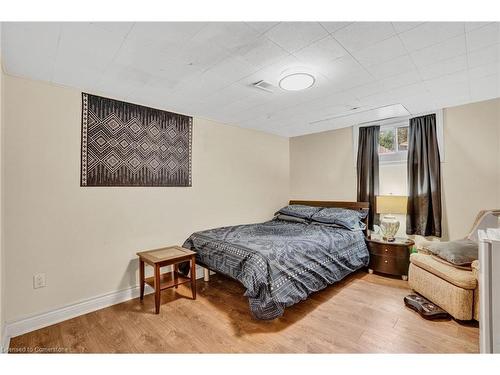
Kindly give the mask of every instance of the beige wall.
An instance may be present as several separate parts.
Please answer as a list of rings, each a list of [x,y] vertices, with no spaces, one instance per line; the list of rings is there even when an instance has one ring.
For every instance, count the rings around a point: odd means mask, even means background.
[[[356,200],[356,173],[352,145],[352,128],[343,129],[290,138],[290,190],[292,199],[333,200]]]
[[[8,219],[5,223],[6,285],[6,321],[12,321],[106,293],[137,285],[137,270],[136,251],[171,244],[180,244],[194,231],[225,225],[262,221],[271,218],[274,211],[285,204],[289,196],[289,143],[287,138],[195,119],[193,139],[193,186],[189,188],[81,188],[79,184],[80,162],[80,119],[81,93],[76,90],[5,76],[4,168],[5,215]],[[48,286],[34,291],[31,277],[38,272],[46,272]]]
[[[444,109],[444,144],[445,160],[442,164],[442,188],[444,211],[443,219],[444,239],[453,239],[463,237],[468,232],[476,214],[480,209],[500,207],[500,99],[497,99]],[[330,131],[290,139],[291,181],[290,191],[293,198],[322,199],[356,199],[356,173],[353,152],[352,128]],[[380,194],[406,194],[407,175],[405,163],[397,165],[384,165],[380,167]],[[404,220],[400,234],[404,233]]]
[[[443,202],[446,213],[445,227],[448,231],[449,237],[453,239],[464,236],[470,229],[475,216],[480,209],[496,208],[500,207],[500,197],[499,193],[500,181],[500,99],[498,99],[449,108],[444,111],[444,127],[445,161],[442,165],[443,195]]]

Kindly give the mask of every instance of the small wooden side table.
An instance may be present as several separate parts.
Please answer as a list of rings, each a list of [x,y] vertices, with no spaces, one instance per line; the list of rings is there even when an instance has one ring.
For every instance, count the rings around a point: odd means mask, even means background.
[[[139,258],[140,286],[140,299],[143,300],[144,296],[144,288],[146,283],[155,289],[155,313],[159,315],[160,307],[160,291],[173,287],[177,288],[178,285],[191,282],[192,299],[196,299],[196,268],[195,257],[196,253],[190,250],[177,246],[169,247],[139,252],[137,254]],[[186,277],[179,273],[177,264],[190,261],[190,277]],[[154,268],[154,277],[145,278],[145,262]],[[172,272],[161,274],[160,268],[171,265],[173,266]]]
[[[369,273],[377,272],[400,276],[403,280],[407,280],[408,276],[409,261],[411,248],[414,244],[414,240],[398,238],[394,242],[389,242],[381,239],[371,238],[366,238],[368,249],[370,254]]]

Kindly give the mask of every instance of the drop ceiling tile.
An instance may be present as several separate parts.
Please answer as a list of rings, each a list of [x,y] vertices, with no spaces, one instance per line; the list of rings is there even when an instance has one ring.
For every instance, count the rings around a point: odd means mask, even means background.
[[[367,84],[355,87],[346,91],[347,92],[351,94],[357,98],[361,98],[369,96],[376,94],[378,94],[386,90],[386,89],[380,81],[375,81]]]
[[[209,110],[217,110],[219,111],[229,106],[234,102],[245,98],[237,98],[229,94],[228,92],[222,89],[209,95],[206,96],[200,101],[205,104]]]
[[[171,55],[163,52],[162,46],[161,46],[154,42],[127,37],[113,59],[113,62],[119,65],[133,67],[145,70],[153,69],[154,71],[158,71],[167,67],[172,59]],[[176,50],[182,49],[182,45],[175,45]],[[154,58],[144,58],[144,56],[154,56]]]
[[[393,26],[398,34],[399,33],[400,33],[414,28],[422,24],[424,22],[392,22]]]
[[[347,55],[347,51],[331,36],[323,38],[304,48],[297,51],[292,54],[305,64],[309,64],[318,67],[326,65],[336,59]]]
[[[401,103],[412,115],[416,115],[428,111],[437,109],[437,108],[433,101],[431,97],[426,93],[425,95],[411,97],[403,99]]]
[[[329,33],[333,33],[353,23],[354,22],[320,22],[320,23]]]
[[[420,75],[416,69],[414,69],[403,73],[399,74],[380,80],[380,84],[381,83],[385,89],[389,90],[394,89],[405,86],[416,84],[422,81]]]
[[[232,55],[224,49],[215,45],[199,43],[194,41],[184,45],[173,53],[171,51],[168,53],[173,61],[179,62],[185,64],[190,65],[201,70],[206,69],[222,61],[226,58]]]
[[[346,90],[372,82],[376,79],[371,75],[353,58],[349,55],[348,55],[331,62],[322,73],[325,74],[330,81],[333,88],[337,90]]]
[[[19,22],[2,22],[2,57],[5,68],[8,73],[13,75],[48,81],[51,81],[54,66],[54,62],[57,52],[58,40],[60,33],[60,23],[41,23]]]
[[[278,60],[289,55],[288,52],[264,36],[261,36],[249,42],[232,53],[244,59],[249,63],[256,67],[262,67],[269,65]]]
[[[404,55],[383,63],[365,67],[374,77],[378,79],[382,79],[386,78],[406,72],[413,70],[415,70],[415,66],[412,60],[409,55]]]
[[[488,76],[499,75],[500,73],[500,64],[498,63],[493,63],[491,64],[487,64],[472,68],[469,69],[469,78],[471,82],[471,83],[478,79]]]
[[[451,74],[444,75],[430,80],[425,81],[426,87],[430,90],[437,90],[442,89],[446,90],[447,88],[452,86],[455,84],[468,84],[468,75],[467,71],[462,71]]]
[[[495,44],[484,48],[468,52],[467,56],[468,60],[468,64],[470,68],[479,66],[500,61],[500,44]]]
[[[445,41],[445,40],[464,33],[464,22],[427,22],[407,31],[400,33],[399,36],[405,45],[408,51],[414,51]]]
[[[174,77],[172,78],[152,75],[148,80],[145,85],[145,87],[148,87],[159,92],[170,93],[176,88],[180,81]]]
[[[254,73],[249,76],[244,77],[241,82],[246,85],[250,85],[261,80],[265,80],[276,87],[278,86],[279,81],[284,73],[288,70],[296,68],[302,66],[299,60],[295,57],[290,54],[274,63],[263,68]]]
[[[116,65],[116,64],[107,68],[99,81],[95,85],[96,89],[104,93],[109,93],[111,96],[122,100],[126,97],[133,91],[144,86],[151,77],[149,74],[145,73],[140,70],[131,67]]]
[[[448,59],[466,54],[466,48],[465,33],[460,35],[446,40],[446,41],[412,52],[411,56],[413,60],[418,67],[434,64],[442,60]]]
[[[418,68],[421,76],[424,80],[428,80],[439,77],[444,75],[461,71],[467,69],[467,60],[466,55],[461,55],[453,58],[440,61],[434,64]]]
[[[153,79],[151,79],[142,86],[135,87],[127,96],[125,99],[130,102],[162,109],[169,111],[174,111],[175,99],[176,101],[173,91],[166,88],[168,85]],[[192,104],[193,108],[196,104],[193,100]]]
[[[104,29],[94,23],[62,23],[58,51],[55,63],[53,78],[54,82],[66,84],[81,82],[85,71],[85,76],[92,77],[92,72],[101,73],[110,64],[123,42],[128,32],[127,28],[119,28],[103,31]],[[78,77],[71,77],[71,75],[78,75],[81,70],[82,74]]]
[[[394,102],[395,104],[398,100],[402,100],[408,98],[425,95],[428,91],[426,85],[422,82],[418,82],[412,84],[396,88],[389,91],[385,93],[392,96]]]
[[[109,32],[118,33],[123,33],[126,35],[131,31],[135,23],[133,22],[90,22],[90,24],[96,27]]]
[[[253,106],[264,105],[277,96],[275,93],[265,91],[254,87],[249,83],[243,81],[245,80],[241,80],[225,87],[220,90],[225,91],[228,96],[237,98],[235,100],[245,100]],[[278,92],[278,89],[275,91]]]
[[[201,100],[208,96],[213,95],[213,93],[224,88],[227,84],[221,81],[218,76],[207,74],[202,72],[185,79],[179,80],[174,89],[175,94],[182,97],[192,98],[195,100]]]
[[[327,74],[328,78],[334,79],[338,79],[343,76],[347,76],[358,72],[363,69],[361,65],[350,55],[347,55],[329,62],[327,66],[328,70],[327,70],[329,74]]]
[[[83,91],[92,92],[96,82],[98,82],[104,76],[104,70],[98,70],[81,66],[69,64],[62,64],[56,63],[52,82],[60,85],[72,87],[76,87]]]
[[[347,49],[351,52],[360,50],[395,35],[395,31],[390,22],[355,22],[333,33],[334,38],[338,41]]]
[[[472,51],[486,47],[490,45],[496,44],[500,43],[500,30],[499,23],[495,22],[488,25],[471,31],[466,34],[467,40],[467,47],[469,51]]]
[[[247,25],[256,31],[260,34],[262,34],[279,24],[279,22],[246,22]]]
[[[361,106],[359,101],[352,92],[345,91],[319,98],[315,100],[300,105],[308,111],[304,112],[307,113],[308,117],[313,116],[318,116],[323,117],[328,116],[332,116],[339,113],[343,113],[348,111],[355,107]],[[299,117],[301,108],[294,108],[298,112],[293,114]]]
[[[359,99],[362,107],[380,107],[382,106],[394,104],[392,95],[385,93],[378,93],[375,95],[370,95]]]
[[[485,26],[491,23],[492,22],[465,22],[465,31],[468,32],[472,31],[472,30],[480,28]]]
[[[495,75],[486,76],[478,79],[471,82],[470,88],[471,92],[471,99],[475,101],[486,100],[499,97],[500,95],[500,74],[493,74]]]
[[[366,67],[371,65],[378,64],[394,59],[403,55],[407,54],[406,50],[399,38],[396,36],[394,36],[372,45],[361,50],[352,52],[352,55],[357,59],[359,63]]]
[[[287,51],[292,53],[328,35],[327,31],[318,23],[314,22],[283,22],[264,33],[267,37]]]
[[[220,80],[221,83],[225,85],[235,82],[258,71],[259,69],[241,57],[237,56],[232,56],[225,59],[206,70],[203,74],[214,76],[213,77],[214,80]]]
[[[196,60],[193,62],[188,62],[176,60],[172,60],[172,55],[167,53],[160,52],[154,45],[147,44],[141,45],[131,41],[126,41],[113,60],[113,64],[123,67],[139,70],[152,76],[159,77],[170,80],[176,84],[184,80],[190,79],[203,71],[204,65],[199,64]],[[144,58],[141,56],[154,56],[154,58]],[[219,59],[220,55],[215,58]]]
[[[463,90],[452,91],[448,92],[441,92],[436,95],[433,100],[435,101],[437,108],[447,108],[462,105],[471,102],[471,95],[467,92],[468,90],[464,88]]]
[[[228,98],[228,102],[233,101],[245,100],[249,103],[254,107],[260,105],[264,105],[275,99],[280,97],[279,94],[266,92],[267,91],[260,90],[250,85],[244,85],[239,83],[239,82],[225,87],[220,91]]]
[[[360,86],[368,84],[375,81],[375,79],[369,73],[362,69],[357,72],[351,74],[343,77],[335,78],[331,78],[332,85],[332,89],[343,90],[348,90]]]
[[[240,22],[210,22],[190,39],[190,43],[196,43],[199,47],[204,45],[208,48],[215,45],[232,53],[251,42],[260,35],[259,33],[244,23]]]
[[[163,44],[168,47],[171,43],[177,44],[181,44],[190,39],[206,26],[206,23],[200,22],[136,22],[130,32],[128,37],[132,39],[136,39],[142,42],[153,42],[159,45]]]
[[[469,81],[467,71],[450,74],[430,80],[425,81],[425,85],[429,91],[430,94],[438,105],[443,106],[447,106],[454,102],[462,104],[470,98]]]
[[[273,98],[273,94],[260,90],[254,88],[250,86],[246,86],[236,83],[222,89],[227,95],[237,99],[234,101],[240,101],[245,103],[250,108],[256,107],[264,104],[269,102]]]

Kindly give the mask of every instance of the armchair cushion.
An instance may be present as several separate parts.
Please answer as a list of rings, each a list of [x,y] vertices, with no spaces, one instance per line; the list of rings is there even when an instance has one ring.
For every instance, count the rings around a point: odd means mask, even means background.
[[[438,257],[443,259],[457,266],[469,266],[473,261],[478,259],[478,244],[471,240],[464,239],[462,240],[458,240],[446,242],[434,242],[428,243],[423,246],[424,249]]]
[[[423,254],[415,253],[410,255],[410,262],[416,266],[421,268],[450,283],[464,289],[475,289],[477,285],[477,280],[472,271],[463,270],[455,268],[437,260],[434,257]]]

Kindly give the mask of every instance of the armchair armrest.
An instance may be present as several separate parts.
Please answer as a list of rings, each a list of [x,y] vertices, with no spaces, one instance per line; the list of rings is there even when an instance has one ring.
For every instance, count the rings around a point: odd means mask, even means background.
[[[476,279],[477,280],[479,276],[480,265],[478,260],[474,260],[471,265],[472,270],[473,274]]]
[[[416,246],[418,253],[427,254],[431,254],[426,248],[426,247],[436,241],[422,240],[421,240],[416,242]]]

